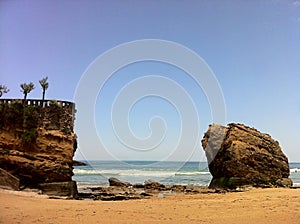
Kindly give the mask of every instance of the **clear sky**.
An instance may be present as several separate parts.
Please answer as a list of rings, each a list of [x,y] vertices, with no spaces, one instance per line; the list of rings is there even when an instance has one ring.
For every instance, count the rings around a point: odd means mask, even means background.
[[[290,161],[300,161],[300,4],[300,0],[238,1],[112,1],[60,1],[26,0],[20,1],[0,0],[0,84],[6,85],[11,91],[3,97],[12,98],[21,98],[20,83],[32,81],[37,87],[29,94],[28,98],[41,98],[41,91],[37,80],[49,76],[49,87],[45,98],[76,101],[76,89],[89,65],[99,56],[105,52],[123,43],[144,39],[159,39],[175,42],[190,49],[203,58],[213,72],[221,88],[226,108],[226,119],[223,124],[234,122],[243,123],[269,134],[278,141]],[[79,114],[76,120],[76,130],[78,134],[79,148],[75,158],[98,159],[111,159],[110,155],[117,159],[126,160],[166,160],[173,152],[183,134],[191,133],[193,129],[181,129],[182,125],[189,127],[199,122],[199,136],[195,150],[188,143],[182,146],[172,159],[177,160],[187,160],[186,154],[192,154],[188,159],[206,161],[199,143],[209,124],[216,121],[211,114],[211,103],[205,91],[197,86],[190,76],[177,67],[161,62],[145,61],[126,66],[112,74],[103,87],[98,90],[94,109],[94,123],[99,139],[91,133],[95,128],[87,126],[84,118],[91,114],[80,114],[80,106],[77,110]],[[197,110],[197,117],[189,116],[194,122],[182,120],[181,111],[184,107],[174,105],[177,98],[171,102],[159,94],[151,94],[134,103],[128,113],[129,130],[140,140],[146,140],[142,146],[146,150],[126,148],[126,144],[136,144],[126,134],[124,114],[118,111],[114,114],[113,105],[122,90],[131,87],[135,88],[136,95],[147,89],[153,91],[164,90],[172,97],[178,93],[163,83],[172,80],[188,93]],[[161,135],[157,146],[147,139],[155,130]],[[118,125],[122,126],[119,131],[125,131],[125,135],[119,139],[114,135]],[[153,116],[160,117],[152,123],[160,128],[150,129]],[[87,85],[86,94],[82,92],[82,99],[90,97]],[[133,82],[137,83],[142,80],[138,87],[129,84]],[[95,83],[99,82],[102,74],[98,74]],[[152,83],[155,77],[161,78],[158,82]],[[146,76],[153,76],[150,82]]]

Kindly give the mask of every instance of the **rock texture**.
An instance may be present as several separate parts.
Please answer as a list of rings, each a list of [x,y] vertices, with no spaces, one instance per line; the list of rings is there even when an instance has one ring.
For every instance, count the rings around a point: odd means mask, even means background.
[[[109,186],[126,187],[132,186],[133,185],[128,182],[124,182],[119,180],[119,179],[112,177],[108,179],[109,183]]]
[[[50,196],[62,197],[73,198],[77,198],[78,193],[77,190],[77,186],[75,181],[69,181],[65,182],[57,182],[45,183],[39,184],[39,189],[41,189],[43,194],[46,194]]]
[[[19,179],[22,187],[39,187],[41,183],[62,182],[68,182],[72,181],[73,171],[73,158],[77,145],[76,136],[73,131],[74,109],[74,103],[59,101],[45,101],[39,104],[37,100],[30,100],[26,103],[21,103],[16,100],[2,100],[0,103],[0,167]]]
[[[209,193],[220,193],[219,189],[207,189],[195,187],[191,187],[179,185],[167,186],[153,180],[148,180],[143,184],[132,184],[127,182],[123,182],[113,177],[109,178],[109,182],[118,183],[114,186],[110,186],[106,187],[102,186],[97,187],[89,186],[85,186],[79,187],[78,193],[79,199],[87,199],[109,201],[124,200],[139,199],[143,199],[152,197],[156,197],[161,198],[165,196],[174,196],[180,194],[186,194]]]
[[[150,180],[146,180],[144,183],[144,187],[147,189],[158,189],[158,190],[166,188],[164,187],[166,186],[156,181],[149,179]]]
[[[210,125],[202,140],[202,146],[205,151],[210,171],[213,177],[209,187],[214,188],[218,187],[225,188],[233,188],[242,185],[265,186],[280,186],[287,187],[293,185],[289,178],[289,166],[287,157],[283,153],[278,142],[274,140],[267,134],[261,133],[255,129],[246,126],[242,124],[232,124],[227,125],[226,127],[216,124]]]
[[[14,176],[12,175],[8,172],[0,168],[0,187],[5,189],[14,190],[19,190],[20,188],[20,180]]]
[[[20,179],[22,185],[30,186],[34,187],[40,183],[49,182],[70,181],[73,174],[72,170],[74,151],[75,153],[74,144],[77,141],[73,133],[67,136],[56,130],[37,129],[37,134],[36,143],[33,145],[27,146],[29,145],[24,146],[21,139],[15,138],[14,133],[8,130],[1,130],[0,135],[0,161],[1,167]]]
[[[83,162],[79,161],[73,160],[73,166],[87,166],[87,164]]]

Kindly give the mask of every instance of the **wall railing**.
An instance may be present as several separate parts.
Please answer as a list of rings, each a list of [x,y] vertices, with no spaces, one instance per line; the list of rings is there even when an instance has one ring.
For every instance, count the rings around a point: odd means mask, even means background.
[[[24,99],[0,99],[0,104],[3,103],[7,104],[11,104],[15,102],[23,103],[23,104],[27,105],[43,107],[49,107],[54,104],[61,107],[74,107],[75,104],[73,102],[57,100],[50,100],[32,99],[26,99],[26,102],[24,102]]]

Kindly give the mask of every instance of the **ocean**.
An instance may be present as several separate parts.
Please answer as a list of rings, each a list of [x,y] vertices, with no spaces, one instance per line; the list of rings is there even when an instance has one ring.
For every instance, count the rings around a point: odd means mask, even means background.
[[[151,179],[162,183],[166,185],[175,185],[175,184],[191,186],[207,187],[212,177],[208,169],[208,166],[206,162],[169,162],[147,161],[82,161],[89,165],[85,166],[75,166],[73,180],[77,181],[78,186],[87,185],[108,185],[108,178],[113,177],[120,179],[118,180],[129,182],[133,184],[140,183],[144,183],[145,180]],[[300,186],[300,163],[290,163],[290,178],[293,180],[294,186]]]

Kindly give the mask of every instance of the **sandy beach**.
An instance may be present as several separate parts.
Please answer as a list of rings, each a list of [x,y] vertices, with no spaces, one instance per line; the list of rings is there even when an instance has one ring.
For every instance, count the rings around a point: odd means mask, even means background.
[[[300,222],[300,189],[288,189],[271,188],[267,189],[254,189],[249,191],[220,194],[213,193],[204,194],[169,196],[162,198],[155,198],[139,200],[121,201],[93,201],[71,200],[47,199],[34,196],[26,196],[11,192],[2,190],[0,193],[0,223],[66,223],[175,223],[261,223],[284,223],[295,224]]]

